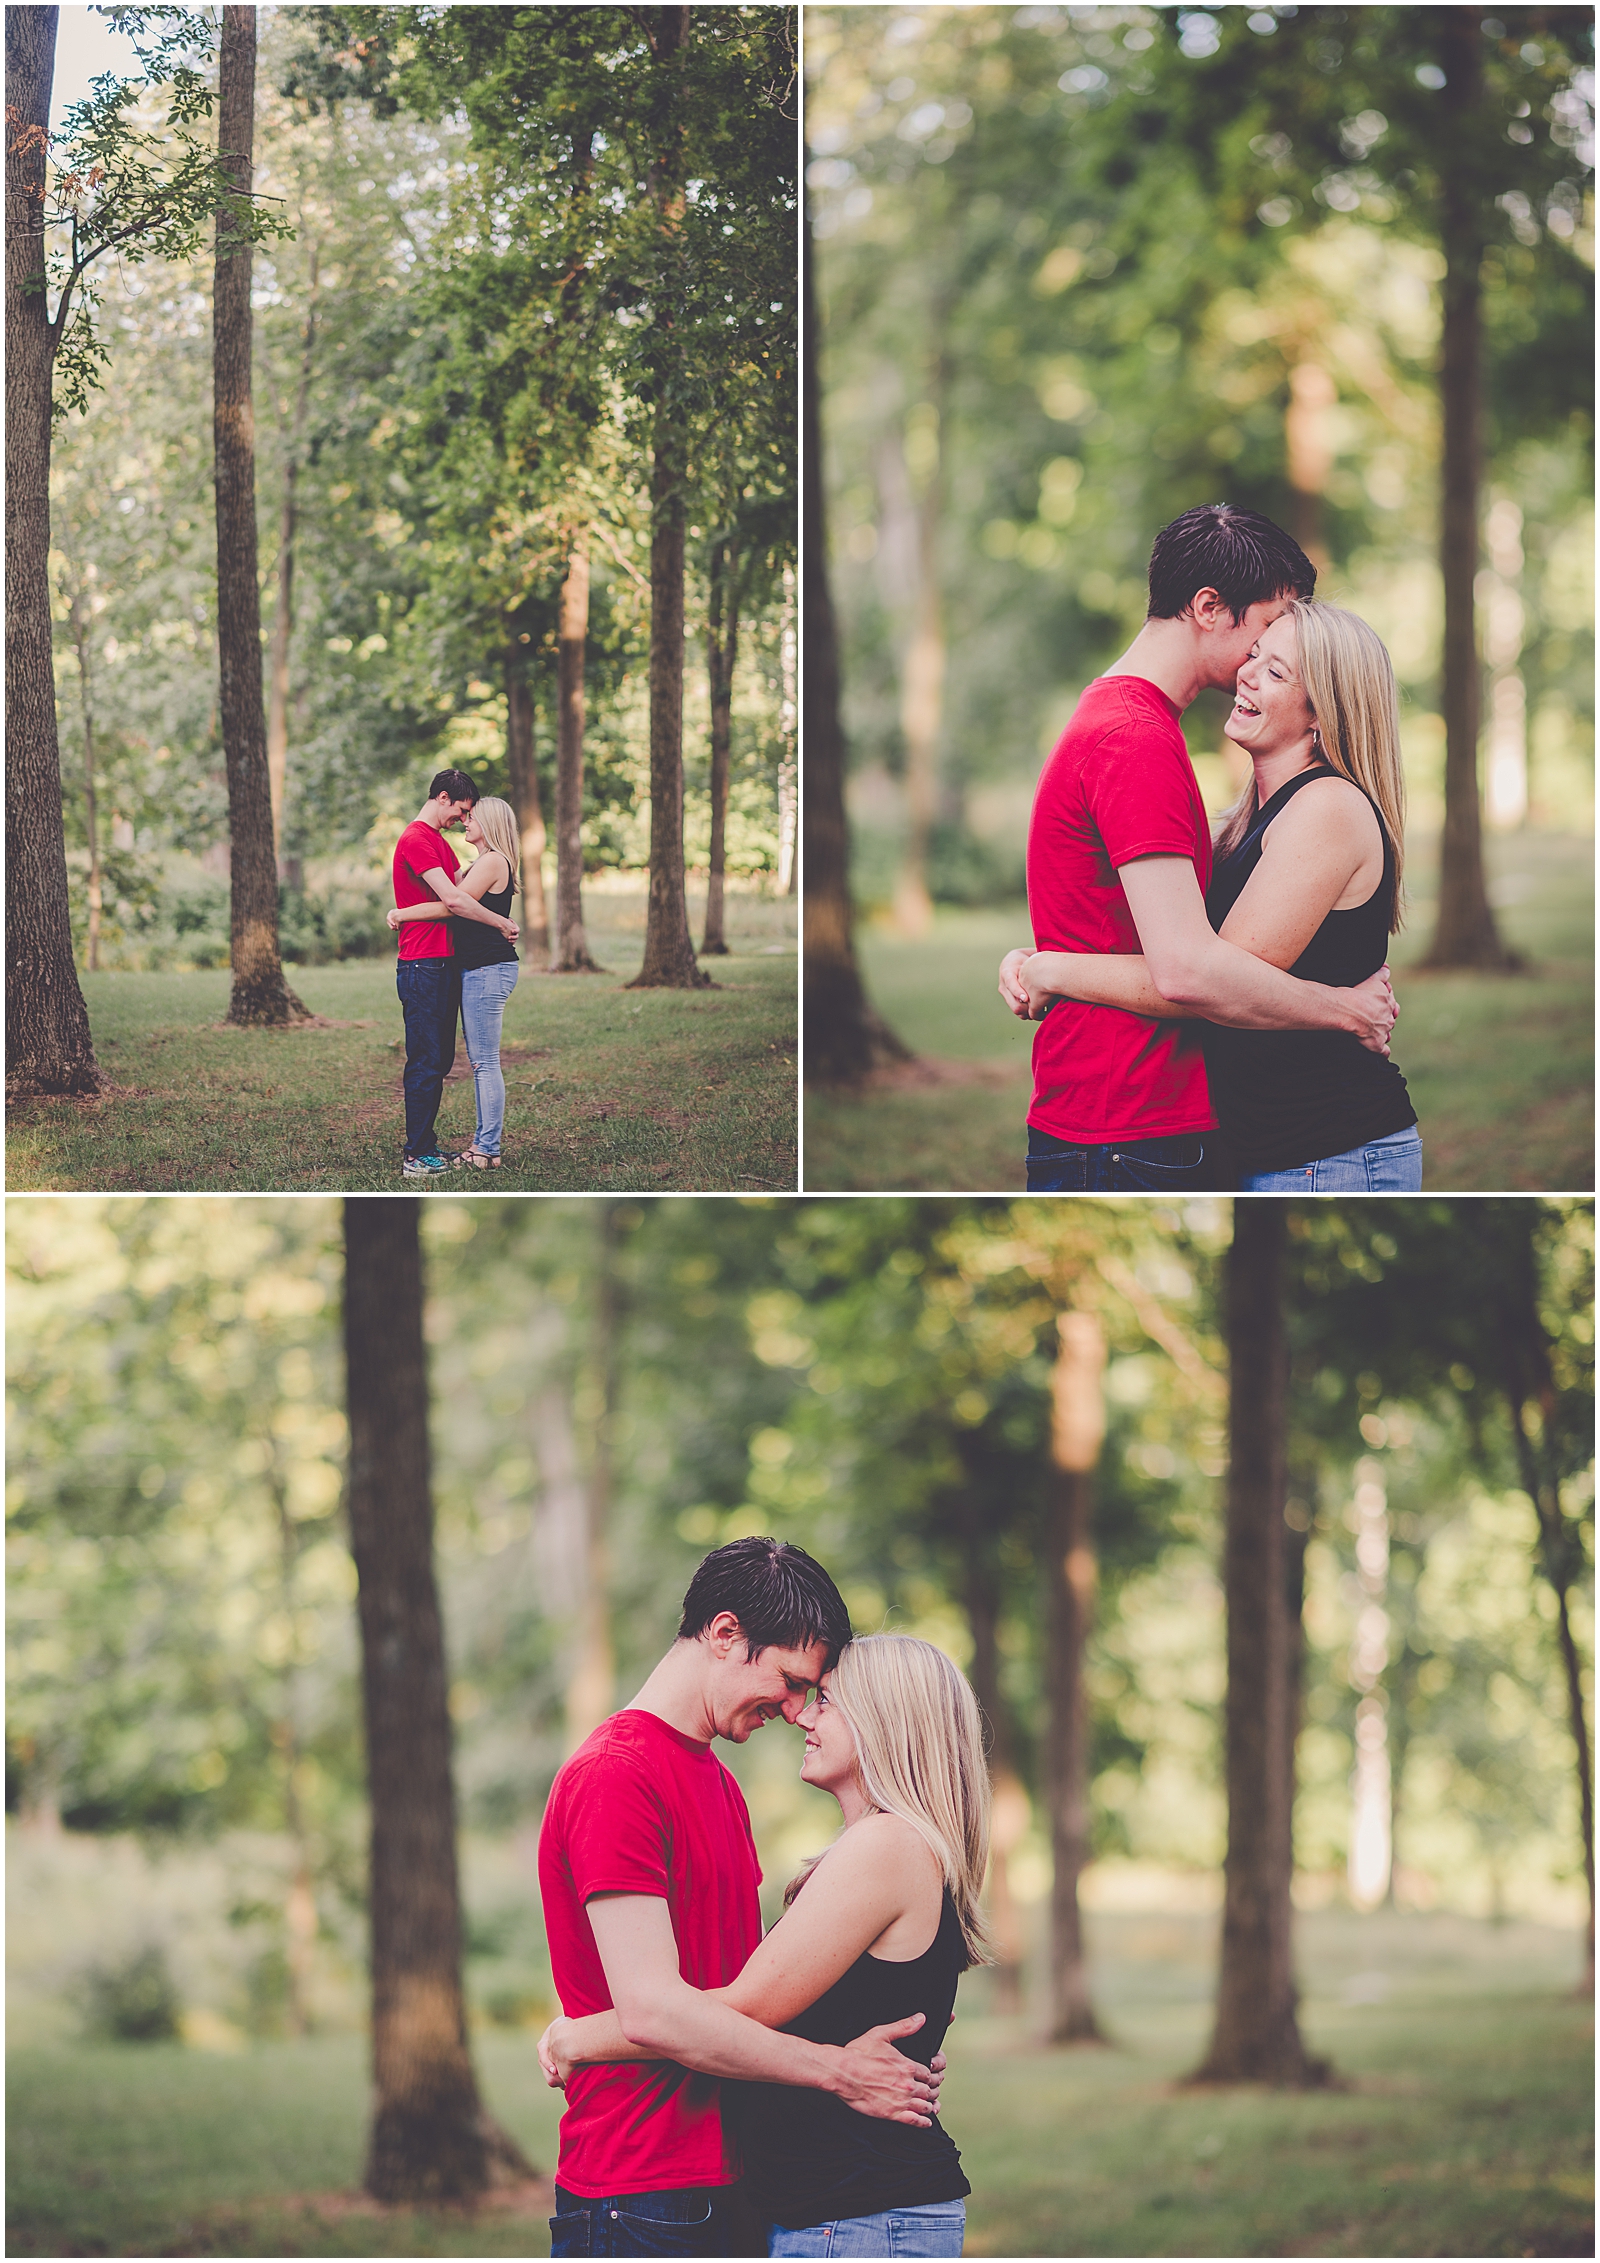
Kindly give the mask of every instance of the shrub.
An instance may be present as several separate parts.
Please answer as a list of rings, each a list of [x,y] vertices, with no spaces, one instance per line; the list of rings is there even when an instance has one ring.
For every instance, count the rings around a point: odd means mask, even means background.
[[[159,2042],[177,2037],[180,2001],[164,1948],[153,1943],[113,1964],[96,1964],[83,1977],[84,2023],[89,2035],[124,2042]]]

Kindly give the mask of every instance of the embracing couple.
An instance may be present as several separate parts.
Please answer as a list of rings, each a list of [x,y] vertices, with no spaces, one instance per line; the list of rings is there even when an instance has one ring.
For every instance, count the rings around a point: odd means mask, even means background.
[[[470,776],[452,768],[435,775],[423,807],[399,839],[393,858],[394,907],[386,918],[398,935],[397,988],[404,1016],[406,1055],[403,1083],[406,1121],[402,1176],[432,1178],[455,1166],[500,1169],[506,1091],[499,1061],[502,1016],[520,973],[514,946],[519,930],[507,915],[518,880],[519,846],[515,813],[505,800],[481,796]],[[459,1152],[440,1151],[435,1127],[445,1080],[454,1062],[458,1014],[474,1071],[477,1120],[472,1145]],[[459,825],[476,854],[464,873],[445,832]]]
[[[1421,1184],[1421,1140],[1403,1079],[1388,1050],[1397,1011],[1384,958],[1401,917],[1404,802],[1395,681],[1385,645],[1357,615],[1313,600],[1315,568],[1285,531],[1258,514],[1219,504],[1188,511],[1157,535],[1150,563],[1149,617],[1122,658],[1089,685],[1040,779],[1029,832],[1027,881],[1036,950],[1009,952],[1000,969],[1000,993],[1017,1016],[1037,1020],[1027,1173],[1029,1191],[1417,1192]],[[1236,693],[1223,732],[1251,758],[1252,780],[1212,834],[1178,720],[1207,686]]]
[[[931,1644],[897,1634],[855,1638],[833,1580],[799,1547],[751,1537],[712,1551],[689,1583],[677,1638],[632,1702],[601,1725],[556,1775],[542,1828],[538,1870],[553,1977],[563,2009],[538,2046],[548,2081],[564,2090],[552,2256],[959,2256],[968,2187],[956,2148],[937,2121],[943,2042],[961,1972],[986,1959],[977,1904],[988,1850],[989,1791],[977,1703],[961,1672]],[[744,1799],[711,1740],[740,1744],[774,1718],[804,1730],[800,1778],[838,1801],[843,1830],[788,1886],[782,1915],[763,1939],[757,1892],[761,1877]]]

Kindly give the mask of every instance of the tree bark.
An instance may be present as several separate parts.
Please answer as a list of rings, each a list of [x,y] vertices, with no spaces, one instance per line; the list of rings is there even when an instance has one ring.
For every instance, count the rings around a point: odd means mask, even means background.
[[[610,1606],[610,1524],[615,1485],[615,1436],[622,1379],[621,1348],[626,1302],[618,1261],[624,1229],[620,1205],[608,1202],[601,1206],[592,1365],[600,1407],[585,1486],[580,1594],[572,1668],[566,1690],[567,1748],[569,1755],[614,1708],[615,1658]]]
[[[536,2173],[481,2108],[468,2046],[461,1978],[461,1924],[446,1663],[432,1557],[433,1519],[418,1211],[406,1197],[348,1199],[344,1206],[346,1273],[344,1321],[350,1439],[348,1498],[352,1552],[356,1562],[371,1819],[370,1894],[374,2108],[365,2183],[382,2201],[471,2199],[493,2182]]]
[[[780,712],[783,746],[778,768],[778,851],[777,888],[780,896],[794,896],[798,890],[798,823],[799,815],[796,580],[793,564],[785,564],[782,577],[783,615],[780,636],[781,705]]]
[[[674,335],[673,309],[684,289],[680,235],[684,205],[681,55],[689,34],[690,8],[669,6],[648,11],[656,65],[654,198],[660,222],[657,391],[650,490],[651,514],[650,756],[651,802],[649,894],[643,965],[630,987],[708,987],[710,979],[696,962],[687,913],[683,840],[684,785],[682,753],[685,535],[688,468],[687,435],[677,394],[683,349]]]
[[[78,666],[85,752],[85,816],[89,862],[86,955],[87,971],[98,972],[102,909],[102,884],[98,840],[96,774],[88,623],[81,575],[75,562],[69,568],[72,577],[69,595],[69,621]]]
[[[1292,1835],[1288,1613],[1285,1600],[1287,1357],[1284,1315],[1285,1221],[1280,1201],[1236,1201],[1227,1282],[1230,1436],[1224,1576],[1227,1610],[1225,1749],[1228,1825],[1221,1963],[1215,2023],[1207,2058],[1189,2079],[1197,2083],[1260,2081],[1283,2087],[1308,2087],[1326,2073],[1307,2058],[1298,2030],[1292,1960]]]
[[[48,574],[53,349],[46,296],[43,217],[48,127],[58,13],[54,6],[17,6],[6,10],[5,500],[6,526],[6,659],[7,1097],[93,1093],[102,1084],[73,955],[65,851]]]
[[[1049,2038],[1052,2042],[1103,2042],[1090,1997],[1077,1883],[1089,1861],[1089,1732],[1084,1671],[1097,1579],[1092,1523],[1093,1475],[1104,1434],[1104,1339],[1098,1320],[1090,1313],[1067,1311],[1058,1318],[1058,1354],[1052,1373],[1052,1480],[1048,1550],[1047,1781],[1053,1858]]]
[[[520,882],[523,911],[521,925],[525,950],[548,959],[550,934],[542,867],[546,835],[535,750],[534,705],[521,648],[515,642],[506,648],[504,670],[507,698],[507,762],[512,801],[516,814],[520,846]]]
[[[708,686],[710,709],[710,836],[707,897],[702,955],[728,955],[724,932],[724,888],[731,747],[731,703],[739,624],[739,555],[736,539],[724,539],[713,543],[710,560],[707,633]]]
[[[933,459],[920,481],[913,508],[916,585],[913,594],[913,623],[902,666],[900,717],[905,750],[905,792],[908,827],[906,847],[894,894],[894,919],[903,935],[924,937],[932,926],[933,906],[928,881],[930,842],[936,807],[938,750],[942,723],[946,655],[938,556],[944,485],[943,419],[947,366],[942,352],[935,362],[931,404],[936,421]]]
[[[803,257],[804,641],[804,697],[805,725],[803,927],[806,1080],[815,1083],[851,1083],[885,1062],[909,1059],[911,1054],[869,1005],[854,954],[848,828],[844,800],[845,753],[841,715],[837,633],[828,580],[811,234],[807,220]]]
[[[296,524],[296,485],[309,412],[309,392],[315,340],[320,246],[314,242],[310,249],[309,293],[302,342],[300,374],[286,451],[277,574],[277,596],[268,668],[267,758],[277,876],[281,879],[287,874],[283,838],[287,764],[290,651],[292,635]]]
[[[560,597],[558,624],[558,694],[556,816],[557,869],[555,943],[551,972],[602,972],[588,950],[582,903],[583,858],[581,834],[584,784],[585,664],[590,579],[587,530],[579,530],[573,538]]]
[[[1028,1797],[1017,1772],[1010,1712],[999,1683],[999,1603],[994,1577],[984,1549],[977,1502],[963,1526],[963,1590],[972,1641],[971,1683],[989,1734],[987,1758],[992,1791],[992,1821],[988,1889],[991,1946],[994,1954],[992,2004],[997,2015],[1014,2016],[1022,2010],[1023,1929],[1009,1883],[1009,1858],[1028,1822]]]
[[[218,210],[214,300],[214,422],[221,717],[228,784],[230,843],[232,988],[227,1021],[240,1026],[281,1026],[310,1017],[284,981],[278,946],[277,875],[264,720],[255,498],[252,372],[251,246],[236,237],[236,211],[225,204]],[[222,11],[219,69],[219,158],[240,198],[249,198],[253,172],[253,111],[256,51],[254,6],[226,5]]]
[[[1480,553],[1479,504],[1482,476],[1482,410],[1481,267],[1484,229],[1477,213],[1472,118],[1481,101],[1481,34],[1476,12],[1454,6],[1442,11],[1441,50],[1447,79],[1438,99],[1460,119],[1442,184],[1441,245],[1447,266],[1442,289],[1441,393],[1443,429],[1440,555],[1444,600],[1441,703],[1446,729],[1445,812],[1441,846],[1437,923],[1426,965],[1504,970],[1514,963],[1498,933],[1487,895],[1483,866],[1478,742],[1481,728],[1481,669],[1475,627],[1475,584]]]

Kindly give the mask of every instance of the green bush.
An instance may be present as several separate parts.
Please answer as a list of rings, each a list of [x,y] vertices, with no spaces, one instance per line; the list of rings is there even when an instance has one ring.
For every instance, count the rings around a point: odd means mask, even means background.
[[[152,1943],[116,1963],[94,1965],[83,1975],[82,1987],[85,2032],[92,2038],[134,2043],[169,2041],[177,2037],[180,2001],[164,1948]]]

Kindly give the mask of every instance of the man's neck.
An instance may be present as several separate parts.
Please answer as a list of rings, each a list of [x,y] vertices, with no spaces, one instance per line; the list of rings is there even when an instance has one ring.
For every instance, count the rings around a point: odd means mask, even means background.
[[[1148,619],[1124,654],[1101,674],[1107,677],[1134,676],[1150,682],[1182,712],[1207,684],[1196,648],[1196,634],[1188,622],[1180,619]]]
[[[418,813],[417,822],[421,822],[438,832],[442,832],[445,820],[438,812],[436,804],[430,800]]]
[[[628,1708],[651,1713],[676,1731],[708,1745],[715,1733],[702,1670],[702,1646],[696,1643],[679,1642],[660,1661]]]

